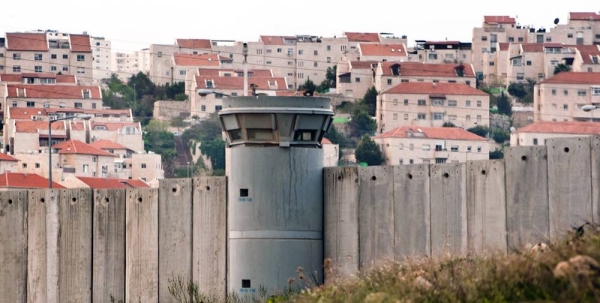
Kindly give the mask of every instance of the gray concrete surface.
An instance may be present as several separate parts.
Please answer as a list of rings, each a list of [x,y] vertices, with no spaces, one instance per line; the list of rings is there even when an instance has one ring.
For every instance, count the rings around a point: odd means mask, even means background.
[[[431,189],[430,193],[431,205],[431,244],[432,256],[440,256],[448,253],[457,254],[467,253],[467,224],[466,201],[466,163],[452,163],[450,164],[438,164],[430,166],[430,175]]]
[[[507,229],[508,250],[521,249],[526,245],[549,240],[549,218],[547,156],[546,146],[519,146],[505,149],[506,189]]]
[[[468,248],[469,252],[479,253],[490,252],[507,252],[506,227],[506,203],[505,180],[505,168],[503,160],[493,160],[489,161],[471,161],[467,162],[466,186],[467,190],[466,194],[467,202],[467,220]]]
[[[47,295],[47,256],[46,233],[46,208],[48,205],[50,191],[44,190],[28,190],[28,223],[27,248],[27,302],[34,303],[43,303],[48,302]]]
[[[0,278],[0,302],[26,302],[27,298],[27,237],[28,231],[27,216],[28,206],[27,191],[5,191],[0,193],[0,240]]]
[[[158,191],[155,189],[127,189],[126,218],[126,256],[125,303],[150,302],[158,302],[158,278],[159,274],[158,259]]]
[[[359,264],[361,270],[368,268],[376,262],[386,259],[394,259],[394,175],[392,166],[372,166],[370,167],[359,167],[359,214],[358,218],[359,222]]]
[[[225,297],[226,293],[226,272],[227,226],[226,222],[227,216],[227,181],[226,177],[201,177],[193,179],[193,221],[192,279],[197,282],[201,292],[213,296]]]
[[[552,239],[561,238],[571,229],[582,225],[587,222],[592,222],[592,200],[591,157],[590,138],[561,138],[546,140],[548,156],[548,187],[550,235]]]
[[[394,182],[394,244],[394,251],[395,259],[400,261],[408,257],[419,256],[431,256],[430,221],[430,188],[429,165],[405,165],[405,166],[393,166]]]
[[[188,282],[192,277],[192,179],[165,179],[160,180],[159,191],[159,224],[158,228],[159,234],[159,302],[175,302],[168,290],[170,279],[180,277],[183,281]]]
[[[58,203],[59,211],[58,256],[59,260],[58,293],[58,302],[69,302],[78,303],[91,302],[92,284],[92,202],[92,193],[91,189],[63,189],[58,192],[60,196]]]
[[[592,136],[590,140],[591,150],[591,174],[592,182],[591,180],[592,192],[592,216],[593,222],[597,224],[600,223],[600,136]]]
[[[324,169],[324,210],[325,214],[324,219],[324,253],[325,259],[329,259],[331,263],[329,268],[325,270],[325,278],[326,282],[333,279],[338,276],[348,276],[357,273],[359,269],[358,216],[358,167],[333,167]]]
[[[117,301],[125,299],[125,223],[126,201],[126,189],[120,189],[108,190],[106,189],[98,189],[93,192],[94,209],[93,212],[93,266],[92,270],[93,278],[92,297],[94,302],[110,302],[111,295]]]

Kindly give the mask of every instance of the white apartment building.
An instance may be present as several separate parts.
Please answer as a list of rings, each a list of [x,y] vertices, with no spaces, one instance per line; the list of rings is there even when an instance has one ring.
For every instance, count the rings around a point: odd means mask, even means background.
[[[400,126],[409,126],[418,127],[422,126],[441,127],[446,122],[450,122],[456,126],[466,129],[479,125],[484,126],[489,126],[489,94],[465,84],[453,83],[404,82],[384,91],[377,103],[376,115],[379,133],[383,133]]]
[[[384,44],[360,43],[358,46],[359,58],[357,58],[361,61],[394,61],[401,62],[408,61],[408,54],[406,50],[406,46],[402,44]]]
[[[56,73],[76,75],[78,80],[81,84],[88,85],[93,83],[93,66],[94,60],[90,43],[90,36],[86,34],[81,35],[75,34],[61,33],[54,31],[48,31],[46,32],[24,33],[6,33],[6,37],[2,46],[0,46],[0,56],[4,60],[0,60],[0,73],[18,74],[25,73]]]
[[[112,63],[112,59],[111,42],[103,37],[90,37],[91,41],[92,54],[93,58],[93,75],[94,83],[99,84],[102,80],[110,78],[112,73],[111,67]]]
[[[378,135],[373,139],[379,146],[387,165],[427,164],[452,163],[479,160],[489,160],[489,145],[486,138],[480,137],[461,128],[443,127],[423,127],[401,126]]]
[[[535,86],[534,99],[534,121],[587,121],[600,122],[600,111],[595,111],[585,112],[581,109],[583,105],[600,104],[600,73],[574,72],[562,72],[552,77],[540,82]]]
[[[408,62],[381,62],[377,67],[375,74],[375,87],[380,93],[401,83],[414,82],[445,83],[454,83],[465,84],[475,88],[476,84],[475,76],[475,72],[472,65],[466,64],[440,64],[430,63]]]
[[[547,139],[561,138],[584,137],[595,135],[600,135],[600,123],[594,122],[586,122],[570,121],[566,122],[540,121],[520,128],[511,134],[510,143],[511,146],[528,146],[545,145]]]
[[[579,44],[576,48],[577,51],[574,58],[572,67],[572,71],[577,72],[591,72],[600,73],[600,45],[588,45],[584,46]]]
[[[417,40],[413,51],[409,51],[408,60],[412,62],[437,63],[447,63],[466,64],[470,64],[472,59],[472,42],[448,41],[439,41]]]
[[[380,61],[352,61],[345,60],[338,62],[336,72],[337,70],[336,92],[350,98],[362,98],[369,89],[375,85],[375,75],[379,62]]]

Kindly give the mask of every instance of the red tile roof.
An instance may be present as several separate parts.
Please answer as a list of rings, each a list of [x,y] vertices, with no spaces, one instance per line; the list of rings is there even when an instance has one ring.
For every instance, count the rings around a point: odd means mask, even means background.
[[[6,33],[6,46],[7,50],[16,51],[48,51],[48,43],[46,38],[46,34],[42,33]]]
[[[521,46],[523,52],[543,52],[544,50],[544,45],[540,43],[522,43]]]
[[[425,44],[430,45],[456,45],[460,44],[460,41],[425,41]]]
[[[377,67],[379,61],[373,60],[369,60],[365,61],[352,61],[351,60],[350,65],[352,69],[373,69],[373,66]]]
[[[600,73],[576,72],[562,72],[540,82],[540,84],[546,84],[550,83],[559,84],[587,84],[600,85]]]
[[[297,40],[297,38],[293,36],[271,36],[261,35],[260,37],[260,41],[265,45],[285,45],[284,40]]]
[[[0,153],[0,161],[5,161],[18,162],[19,160],[11,156],[4,153]]]
[[[212,49],[212,45],[210,40],[208,39],[178,39],[177,38],[176,43],[180,48],[193,49]]]
[[[0,82],[9,82],[22,83],[22,79],[21,75],[17,74],[0,74]]]
[[[48,121],[15,121],[16,131],[18,133],[35,133],[42,132],[46,133],[48,130]],[[59,121],[51,124],[52,130],[54,131],[58,130],[63,131],[65,130],[65,125],[64,121]]]
[[[400,44],[370,44],[361,43],[359,46],[362,55],[365,56],[408,56],[404,45]]]
[[[141,180],[129,179],[125,179],[127,180],[122,180],[120,181],[134,188],[148,188],[150,187],[148,184]]]
[[[587,20],[600,21],[600,14],[599,14],[595,12],[570,12],[569,15],[569,19],[572,20]]]
[[[576,45],[578,46],[573,46],[578,49],[581,54],[582,59],[584,64],[595,64],[592,58],[596,56],[600,56],[600,45]]]
[[[299,91],[291,90],[278,90],[280,91],[276,91],[276,96],[303,96],[303,92]]]
[[[177,53],[173,55],[175,65],[180,66],[220,66],[220,59],[218,55],[214,54],[185,54]]]
[[[81,121],[69,121],[71,130],[76,131],[84,131],[85,129],[85,123]]]
[[[465,140],[486,141],[487,139],[467,131],[461,128],[451,127],[425,127],[405,126],[401,126],[377,136],[374,138],[425,138],[432,139],[455,140]]]
[[[205,68],[198,68],[198,74],[201,76],[219,76],[225,73],[243,73],[243,70],[235,69],[226,69],[222,68],[218,69],[210,68],[211,69]],[[272,71],[268,69],[248,69],[249,77],[273,77]]]
[[[380,38],[378,33],[369,33],[349,32],[345,32],[346,37],[347,37],[349,42],[380,42]]]
[[[508,51],[510,46],[510,43],[499,43],[499,50],[502,51]]]
[[[105,178],[85,177],[75,177],[91,188],[96,189],[122,189],[129,187],[125,185],[118,179]]]
[[[115,157],[115,155],[90,145],[78,140],[70,140],[59,143],[53,146],[53,149],[58,149],[60,154],[80,154],[93,155],[104,156]]]
[[[92,51],[90,43],[90,36],[88,35],[83,35],[71,34],[69,35],[70,39],[71,50],[74,52],[82,52],[91,53]],[[90,59],[88,60],[92,60],[94,59]]]
[[[76,79],[74,75],[58,75],[50,73],[25,73],[21,74],[0,74],[0,82],[15,83],[22,83],[24,78],[52,78],[56,79],[56,83],[62,84],[67,83],[76,84]]]
[[[461,66],[463,67],[464,77],[469,78],[475,77],[475,74],[471,64],[466,64],[461,65],[453,64],[442,64],[432,63],[410,62],[388,62],[381,62],[382,68],[383,76],[393,76],[391,66],[398,64],[400,67],[400,76],[417,77],[458,77],[456,69]]]
[[[36,174],[28,174],[12,172],[7,172],[0,175],[0,187],[11,188],[48,188],[49,180],[43,177]],[[61,189],[65,188],[65,187],[53,181],[52,187]]]
[[[76,84],[77,83],[76,78],[74,75],[57,75],[56,78],[56,83],[64,84],[68,83],[72,84]]]
[[[8,84],[8,98],[18,98],[17,89],[25,89],[25,98],[34,99],[83,99],[83,90],[90,90],[91,94],[91,99],[87,99],[85,100],[102,99],[99,86],[79,86],[57,85],[48,85],[26,84]]]
[[[329,139],[325,138],[323,138],[321,142],[323,144],[333,144]]]
[[[508,16],[484,16],[484,23],[491,24],[516,24],[516,19],[512,17]]]
[[[13,107],[9,107],[8,110],[8,116],[6,116],[11,118],[9,119],[22,120],[31,120],[33,115],[34,116],[47,116],[46,108],[25,108]]]
[[[207,88],[206,81],[213,81],[213,88],[217,89],[243,90],[243,77],[205,77],[195,76],[196,80],[197,88]],[[287,90],[287,83],[285,78],[281,77],[253,77],[248,80],[249,85],[254,84],[258,85],[258,90]],[[269,82],[274,80],[276,83],[276,87],[270,89]]]
[[[130,149],[118,143],[114,142],[110,140],[98,140],[91,143],[90,144],[90,145],[100,149],[106,150],[107,149],[123,149],[127,150]]]
[[[528,125],[518,129],[516,133],[549,133],[572,134],[584,134],[595,135],[600,134],[600,123],[592,122],[537,122]]]
[[[127,126],[131,127],[135,127],[138,131],[141,131],[140,126],[140,124],[136,122],[105,122],[91,121],[90,130],[95,131],[93,130],[97,130],[95,126],[104,126],[106,127],[108,131],[117,131],[122,129]]]
[[[488,96],[488,94],[469,85],[457,83],[440,83],[418,82],[405,82],[398,85],[387,90],[382,94],[427,94],[460,95],[467,95]]]

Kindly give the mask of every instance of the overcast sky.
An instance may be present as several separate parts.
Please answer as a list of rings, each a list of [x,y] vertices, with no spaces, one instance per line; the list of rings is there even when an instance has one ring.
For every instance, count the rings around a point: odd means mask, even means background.
[[[147,47],[153,43],[173,43],[176,38],[201,38],[246,41],[257,41],[260,35],[294,35],[339,36],[345,31],[393,33],[398,36],[407,35],[411,46],[415,39],[471,41],[472,29],[481,26],[483,15],[508,15],[516,18],[520,24],[551,28],[555,18],[559,18],[561,23],[566,23],[569,12],[585,11],[590,12],[600,12],[600,0],[550,1],[511,0],[497,1],[446,1],[440,0],[418,1],[393,1],[389,0],[345,1],[311,0],[290,1],[274,0],[204,0],[188,1],[176,0],[159,2],[144,0],[98,0],[94,1],[56,0],[29,0],[25,1],[3,1],[0,19],[0,33],[41,29],[49,29],[72,33],[80,33],[85,31],[94,36],[102,36],[112,41],[114,51],[131,51]]]

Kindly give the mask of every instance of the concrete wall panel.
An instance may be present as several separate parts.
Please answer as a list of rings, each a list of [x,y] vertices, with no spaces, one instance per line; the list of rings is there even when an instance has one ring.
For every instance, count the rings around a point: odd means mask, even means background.
[[[193,179],[193,231],[192,272],[193,280],[198,283],[201,292],[212,296],[225,297],[226,293],[226,264],[227,224],[226,220],[227,204],[227,179],[224,177],[201,177]]]
[[[358,167],[337,167],[335,168],[325,168],[324,173],[324,209],[325,213],[324,220],[324,256],[331,261],[331,268],[325,269],[325,280],[327,281],[338,276],[345,277],[358,273],[359,266],[358,197]]]
[[[0,302],[26,302],[27,298],[27,237],[28,233],[27,224],[27,218],[28,206],[27,191],[5,191],[0,193],[0,269]]]
[[[180,277],[187,282],[192,278],[192,185],[191,179],[165,179],[160,180],[159,193],[159,250],[159,302],[171,302],[174,300],[168,290],[169,280],[175,277]]]
[[[447,253],[459,254],[467,252],[467,225],[466,202],[466,180],[465,163],[454,163],[450,164],[439,164],[430,166],[431,185],[430,189],[431,209],[431,248],[433,256],[437,256]]]
[[[159,302],[158,297],[158,191],[155,189],[127,189],[126,218],[126,288],[125,303],[149,302]]]
[[[430,188],[429,165],[408,165],[404,166],[394,166],[394,227],[395,243],[394,247],[395,259],[399,261],[407,257],[418,256],[428,256],[431,254],[430,223]]]
[[[466,177],[467,191],[467,220],[468,248],[469,252],[480,253],[491,251],[507,252],[506,223],[506,204],[505,181],[505,170],[504,161],[500,160],[493,160],[489,161],[479,161],[467,162],[467,173]]]
[[[57,242],[58,244],[59,273],[58,280],[58,302],[75,302],[80,303],[87,302],[91,302],[92,278],[92,196],[91,189],[69,189],[67,190],[60,190],[58,203],[59,209],[59,229]]]
[[[28,225],[27,248],[27,302],[34,303],[41,303],[50,302],[47,298],[47,256],[46,233],[46,208],[48,204],[50,191],[41,190],[30,190],[28,193]]]
[[[548,174],[550,233],[550,237],[554,239],[562,237],[571,229],[587,222],[592,222],[592,200],[591,157],[590,138],[561,138],[546,140],[548,155]]]
[[[592,198],[592,209],[593,213],[592,218],[594,223],[596,224],[600,223],[600,136],[591,136],[591,158]]]
[[[519,249],[528,244],[532,244],[543,241],[549,241],[549,215],[548,192],[547,151],[545,146],[519,146],[505,149],[506,190],[507,228],[508,250]]]
[[[393,259],[394,254],[394,178],[392,166],[359,167],[359,214],[358,218],[359,222],[359,260],[360,270],[364,270],[368,268],[375,262],[385,259]]]
[[[94,190],[93,237],[93,287],[92,292],[93,302],[110,302],[111,295],[117,302],[125,299],[125,221],[126,189],[114,189],[110,190],[102,189]]]

